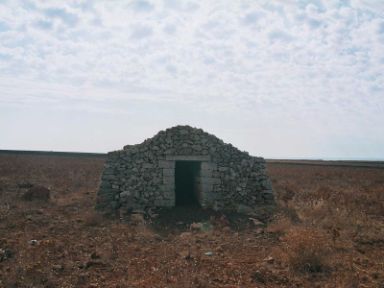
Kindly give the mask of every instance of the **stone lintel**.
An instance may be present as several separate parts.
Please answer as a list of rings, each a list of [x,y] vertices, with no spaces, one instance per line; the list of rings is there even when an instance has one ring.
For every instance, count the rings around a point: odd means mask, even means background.
[[[166,155],[166,160],[181,161],[210,161],[210,156],[208,155]]]

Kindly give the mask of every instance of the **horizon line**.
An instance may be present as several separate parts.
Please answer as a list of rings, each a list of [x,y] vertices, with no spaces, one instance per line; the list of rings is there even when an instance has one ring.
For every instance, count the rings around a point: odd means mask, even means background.
[[[268,157],[262,157],[267,161],[340,161],[375,162],[384,162],[384,158],[366,158],[358,157],[354,158],[350,157],[311,157],[307,158],[297,157],[286,157],[282,158]],[[105,152],[80,151],[67,151],[45,150],[29,150],[7,149],[0,149],[0,154],[18,154],[16,153],[25,154],[43,154],[47,153],[54,154],[75,154],[82,155],[80,154],[89,155],[101,156],[105,156],[111,151]]]

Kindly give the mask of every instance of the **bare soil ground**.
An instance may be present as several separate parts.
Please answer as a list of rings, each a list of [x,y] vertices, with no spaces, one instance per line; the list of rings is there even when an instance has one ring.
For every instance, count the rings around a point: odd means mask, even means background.
[[[384,169],[374,168],[342,167],[302,165],[288,165],[284,163],[269,163],[268,167],[279,206],[278,210],[271,222],[260,226],[251,219],[237,215],[224,215],[210,211],[183,209],[164,211],[157,217],[145,219],[145,223],[123,223],[116,219],[106,219],[94,211],[95,198],[104,159],[98,158],[72,157],[41,155],[0,155],[0,287],[353,287],[384,287]],[[29,183],[46,187],[52,191],[50,201],[24,201],[22,195],[26,192]],[[189,225],[194,222],[203,222],[202,227],[191,230]]]

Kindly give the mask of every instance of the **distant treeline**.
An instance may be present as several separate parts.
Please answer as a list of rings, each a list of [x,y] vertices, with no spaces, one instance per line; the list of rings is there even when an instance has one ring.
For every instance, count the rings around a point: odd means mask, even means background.
[[[75,157],[94,158],[106,158],[107,154],[103,153],[96,153],[76,152],[65,152],[45,151],[35,151],[15,150],[0,150],[0,156],[1,154],[22,155],[29,155],[46,156],[50,156],[71,157]]]
[[[355,167],[376,168],[384,168],[384,161],[373,161],[351,160],[307,160],[279,159],[266,159],[267,164],[278,164],[295,165],[299,165],[332,166],[342,166]]]

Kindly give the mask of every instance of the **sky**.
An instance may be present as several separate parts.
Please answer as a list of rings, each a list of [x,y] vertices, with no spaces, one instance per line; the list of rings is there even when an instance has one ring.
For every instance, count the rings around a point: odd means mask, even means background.
[[[200,128],[253,155],[269,158],[384,159],[384,1],[378,0],[322,1],[284,0],[229,0],[179,1],[175,0],[89,1],[0,0],[0,149],[100,152],[116,150],[127,144],[137,144],[163,130],[176,125],[188,125]]]

